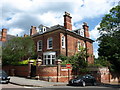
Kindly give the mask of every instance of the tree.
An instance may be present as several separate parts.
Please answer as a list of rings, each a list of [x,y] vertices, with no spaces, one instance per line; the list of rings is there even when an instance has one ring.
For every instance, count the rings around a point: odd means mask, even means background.
[[[87,57],[90,55],[86,54],[86,48],[80,47],[80,51],[73,56],[69,57],[63,56],[63,55],[59,57],[63,62],[61,63],[68,64],[68,63],[72,64],[73,70],[77,72],[78,73],[75,74],[80,74],[78,72],[85,73],[88,71],[87,68],[88,64],[86,60],[86,56]],[[65,61],[65,59],[66,59],[66,60]]]
[[[100,31],[100,35],[101,35],[98,39],[99,43],[99,47],[98,51],[99,57],[101,57],[106,60],[110,62],[110,70],[115,71],[120,73],[119,67],[120,65],[120,7],[119,5],[114,7],[110,10],[110,13],[105,15],[102,20],[100,24],[100,27],[97,29]]]
[[[35,54],[34,51],[34,46],[35,48],[34,44],[34,41],[30,38],[32,37],[15,37],[15,38],[8,40],[10,41],[5,42],[2,48],[3,52],[2,53],[2,64],[4,65],[13,64],[17,64],[18,62],[18,61],[26,59],[29,59],[27,58]]]

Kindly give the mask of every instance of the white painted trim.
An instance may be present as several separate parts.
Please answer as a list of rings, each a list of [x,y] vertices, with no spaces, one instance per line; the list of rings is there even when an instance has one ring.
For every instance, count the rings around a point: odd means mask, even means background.
[[[79,41],[77,41],[77,48],[79,52],[81,50],[79,49],[80,47],[79,48],[80,45],[81,46],[81,42]],[[78,44],[79,42],[79,45],[79,46],[78,46]]]
[[[47,49],[52,49],[53,49],[53,39],[54,38],[50,37],[47,39]],[[52,47],[50,48],[49,47],[49,39],[52,38]]]
[[[62,36],[61,39],[61,46],[63,42],[63,44],[62,48],[65,48],[65,36]]]
[[[50,60],[50,65],[53,65],[52,60],[52,59],[56,59],[56,52],[45,52],[44,51],[43,56],[44,57],[45,54],[46,56],[50,55],[50,59],[49,57]],[[45,59],[46,61],[45,65],[48,65],[48,60],[46,60],[47,59],[49,58],[47,57],[48,58],[44,58],[43,59],[45,62]],[[55,58],[52,58],[52,55],[55,55]]]
[[[42,51],[42,40],[40,40],[38,41],[37,42],[37,51]],[[39,49],[39,42],[41,41],[41,49]]]

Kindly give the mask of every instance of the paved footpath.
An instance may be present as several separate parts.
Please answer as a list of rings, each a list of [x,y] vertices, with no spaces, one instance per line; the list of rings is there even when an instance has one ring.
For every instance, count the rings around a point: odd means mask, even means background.
[[[67,84],[68,83],[54,82],[50,82],[39,80],[32,79],[28,79],[23,77],[19,77],[13,76],[12,78],[11,76],[10,83],[23,86],[27,86],[40,87],[54,86],[66,86]]]

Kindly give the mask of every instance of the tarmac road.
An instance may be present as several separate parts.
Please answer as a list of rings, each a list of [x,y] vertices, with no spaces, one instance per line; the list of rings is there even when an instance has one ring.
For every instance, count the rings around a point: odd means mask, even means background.
[[[88,86],[84,87],[80,86],[55,86],[41,87],[35,87],[23,86],[15,85],[10,83],[8,84],[0,84],[0,85],[2,88],[2,90],[65,90],[63,89],[68,90],[120,90],[120,88],[111,87],[105,86]]]

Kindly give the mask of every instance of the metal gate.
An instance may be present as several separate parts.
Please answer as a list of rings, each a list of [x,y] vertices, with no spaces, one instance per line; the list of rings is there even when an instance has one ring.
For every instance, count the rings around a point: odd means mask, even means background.
[[[31,66],[31,71],[30,75],[31,77],[35,77],[36,75],[36,66],[32,65]]]

